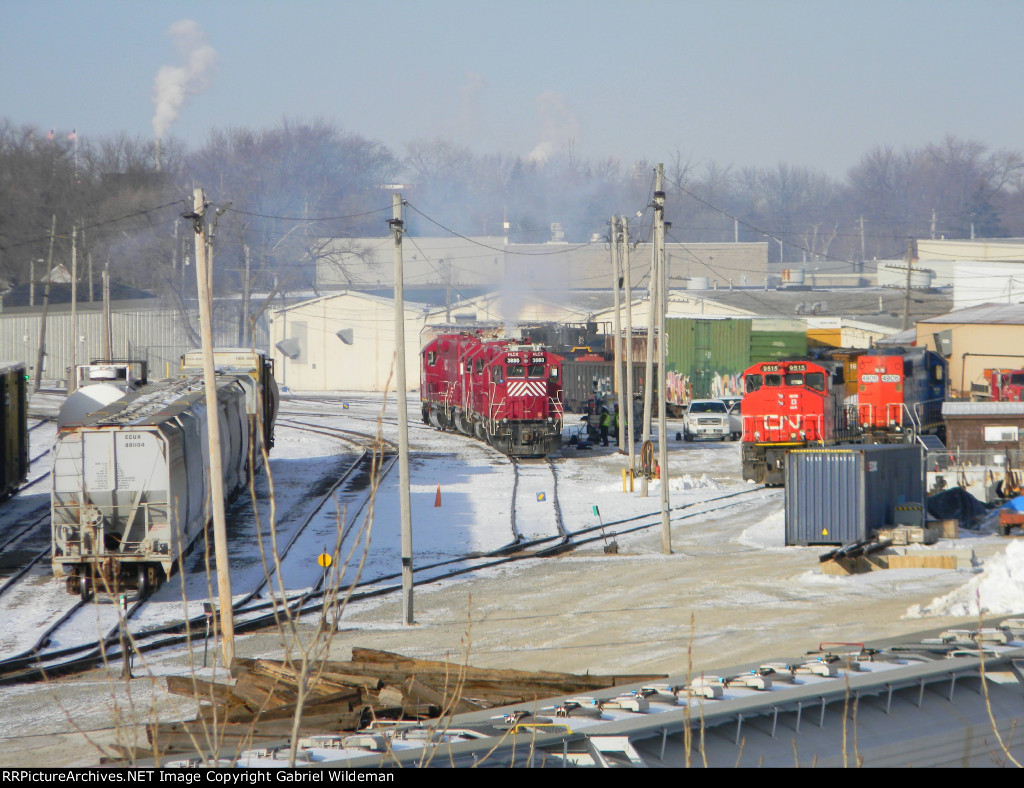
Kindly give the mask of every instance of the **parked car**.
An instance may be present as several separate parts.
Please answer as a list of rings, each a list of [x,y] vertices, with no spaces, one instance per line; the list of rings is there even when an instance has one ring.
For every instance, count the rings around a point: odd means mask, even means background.
[[[730,440],[737,440],[741,439],[743,426],[742,422],[741,407],[742,397],[730,397],[719,398],[725,403],[729,417]]]
[[[684,440],[689,441],[708,438],[726,440],[730,435],[730,427],[728,411],[725,402],[719,399],[709,399],[705,400],[693,400],[688,404],[683,417],[684,421]]]

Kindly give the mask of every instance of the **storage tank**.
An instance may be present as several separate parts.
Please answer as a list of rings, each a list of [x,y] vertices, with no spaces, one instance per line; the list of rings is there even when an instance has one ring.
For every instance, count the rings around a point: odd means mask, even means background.
[[[787,453],[785,465],[785,528],[787,545],[847,544],[867,539],[876,531],[892,523],[895,507],[911,504],[924,505],[924,485],[922,469],[922,448],[917,445],[856,445],[841,448],[794,450]]]
[[[805,282],[805,269],[801,268],[796,269],[784,269],[782,272],[782,279],[781,281],[783,286],[790,285],[803,285]]]

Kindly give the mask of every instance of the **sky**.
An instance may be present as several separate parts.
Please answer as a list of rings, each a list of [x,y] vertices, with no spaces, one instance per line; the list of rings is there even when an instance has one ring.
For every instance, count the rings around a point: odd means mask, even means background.
[[[442,137],[480,152],[539,157],[566,145],[581,159],[672,161],[770,167],[782,162],[811,167],[839,178],[874,146],[917,147],[950,135],[979,140],[994,150],[1020,148],[1024,111],[1018,72],[1019,31],[1024,28],[1024,4],[1013,0],[860,0],[851,3],[832,0],[579,0],[331,2],[327,0],[178,2],[0,0],[0,50],[7,78],[0,81],[0,117],[64,134],[154,136],[154,126],[196,148],[214,128],[275,126],[282,120],[324,119],[404,154],[410,141]],[[160,74],[165,98],[176,83],[180,100],[157,115],[153,95]]]

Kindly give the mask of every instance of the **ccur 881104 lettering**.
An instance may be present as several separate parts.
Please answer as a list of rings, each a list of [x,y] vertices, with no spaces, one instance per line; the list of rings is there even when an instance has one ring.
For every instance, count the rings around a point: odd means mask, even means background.
[[[841,364],[802,359],[755,363],[743,373],[744,395],[741,404],[742,424],[742,467],[744,478],[770,486],[784,485],[786,453],[791,449],[854,443],[910,443],[923,434],[945,435],[941,412],[942,402],[948,398],[948,362],[936,352],[913,348],[907,351],[860,355],[857,361],[856,394],[847,398]]]
[[[561,448],[563,420],[562,357],[538,344],[527,344],[515,339],[486,339],[475,333],[465,332],[438,335],[421,350],[421,394],[423,422],[442,430],[454,430],[484,441],[505,454],[515,457],[542,457]]]
[[[208,439],[209,415],[198,353],[183,356],[181,378],[160,381],[124,392],[90,392],[99,407],[83,415],[81,407],[61,412],[53,455],[51,507],[52,523],[52,569],[55,576],[65,579],[68,591],[89,600],[97,590],[113,593],[128,588],[145,596],[166,580],[207,526],[210,470]],[[262,468],[264,455],[271,447],[279,397],[271,360],[258,351],[228,349],[215,351],[217,400],[225,497],[232,498],[247,488],[249,479]]]

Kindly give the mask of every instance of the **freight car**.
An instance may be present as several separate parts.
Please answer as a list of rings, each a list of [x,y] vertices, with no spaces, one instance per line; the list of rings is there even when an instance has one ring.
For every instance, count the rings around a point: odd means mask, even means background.
[[[771,486],[785,484],[785,452],[796,448],[858,441],[859,437],[855,414],[845,404],[841,367],[807,360],[786,360],[775,362],[761,362],[750,367],[743,373],[744,393],[742,404],[742,467],[744,478]]]
[[[13,362],[0,362],[0,403],[4,407],[0,416],[0,500],[10,496],[27,478],[29,463],[28,432],[27,425],[27,385],[25,364]]]
[[[210,467],[207,437],[210,414],[201,377],[193,376],[148,385],[78,420],[61,425],[53,451],[52,526],[52,568],[55,576],[65,578],[68,591],[88,600],[97,589],[136,588],[141,598],[167,579],[207,526]],[[273,431],[273,421],[260,423],[262,412],[276,413],[276,385],[259,386],[249,369],[216,377],[224,494],[229,499],[245,489],[252,471],[261,468],[266,431]]]
[[[442,430],[455,430],[485,441],[502,452],[514,457],[543,456],[560,449],[563,420],[562,383],[562,357],[536,344],[524,344],[514,339],[483,339],[475,333],[440,334],[428,342],[421,352],[421,397],[423,422]]]
[[[857,409],[858,421],[864,443],[912,443],[919,434],[934,434],[944,440],[945,430],[942,414],[942,404],[948,397],[948,361],[936,352],[920,348],[911,348],[878,355],[863,355],[858,358],[857,387]]]

